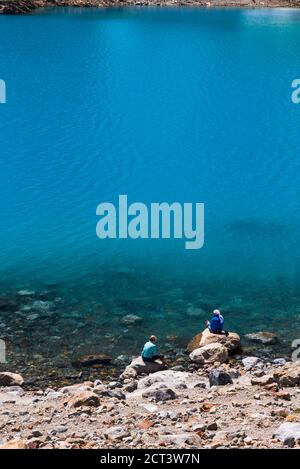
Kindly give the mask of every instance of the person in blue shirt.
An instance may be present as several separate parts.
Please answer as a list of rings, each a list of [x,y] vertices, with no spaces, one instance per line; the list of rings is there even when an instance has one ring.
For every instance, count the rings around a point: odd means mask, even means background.
[[[213,316],[211,320],[210,321],[206,321],[206,325],[209,329],[210,332],[216,334],[227,334],[225,333],[227,332],[223,331],[224,319],[219,310],[217,309],[213,311]]]
[[[157,337],[153,335],[149,337],[149,341],[145,343],[141,355],[144,362],[153,362],[158,359],[162,360],[163,356],[157,354],[157,347],[156,345]]]

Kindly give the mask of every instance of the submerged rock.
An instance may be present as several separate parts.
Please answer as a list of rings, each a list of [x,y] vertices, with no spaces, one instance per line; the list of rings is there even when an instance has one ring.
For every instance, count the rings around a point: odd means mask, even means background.
[[[17,308],[17,302],[14,300],[9,298],[3,297],[1,298],[0,299],[0,310],[3,311],[15,311]]]
[[[271,345],[276,344],[279,340],[278,335],[274,333],[268,332],[258,332],[254,333],[250,333],[245,335],[245,337],[248,341],[265,345]]]
[[[35,291],[27,290],[21,290],[17,292],[17,295],[23,297],[29,296],[30,297],[35,295]]]
[[[136,315],[132,314],[128,314],[121,319],[121,323],[125,325],[134,325],[141,322],[142,320],[142,318]]]
[[[76,368],[81,367],[92,367],[96,365],[108,365],[111,363],[112,359],[110,356],[104,353],[99,353],[101,354],[89,355],[85,355],[76,359],[72,362],[72,366]]]
[[[217,363],[215,362],[223,363],[228,360],[228,352],[226,348],[222,345],[218,343],[213,343],[201,347],[196,349],[190,354],[190,358],[193,362],[198,364],[203,365],[207,363]]]
[[[0,386],[22,386],[24,382],[24,380],[22,376],[18,374],[9,372],[0,372]]]

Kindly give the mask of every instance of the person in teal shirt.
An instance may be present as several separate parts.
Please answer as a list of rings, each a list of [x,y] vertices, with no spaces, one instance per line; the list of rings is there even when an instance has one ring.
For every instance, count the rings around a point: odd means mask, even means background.
[[[148,362],[153,362],[158,359],[163,359],[163,356],[157,354],[157,347],[156,345],[157,337],[153,335],[149,338],[149,341],[145,343],[141,354],[143,361]]]

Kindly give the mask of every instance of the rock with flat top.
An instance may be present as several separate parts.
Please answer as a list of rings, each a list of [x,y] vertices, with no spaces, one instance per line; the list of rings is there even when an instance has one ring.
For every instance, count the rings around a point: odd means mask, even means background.
[[[159,359],[154,362],[144,362],[141,356],[140,356],[133,359],[131,363],[127,366],[123,372],[120,377],[121,380],[130,379],[135,379],[138,375],[154,373],[158,371],[165,370],[167,367]]]
[[[163,386],[167,386],[176,389],[182,389],[184,385],[187,388],[193,388],[199,380],[194,374],[187,372],[180,372],[172,370],[166,370],[157,372],[146,377],[142,378],[138,381],[138,390],[149,388],[154,385]]]
[[[196,349],[210,344],[217,343],[222,345],[230,352],[232,352],[239,349],[241,344],[239,335],[229,331],[228,335],[222,334],[214,334],[209,331],[209,329],[205,329],[204,331],[196,335],[189,343],[187,347],[187,351],[191,353]]]

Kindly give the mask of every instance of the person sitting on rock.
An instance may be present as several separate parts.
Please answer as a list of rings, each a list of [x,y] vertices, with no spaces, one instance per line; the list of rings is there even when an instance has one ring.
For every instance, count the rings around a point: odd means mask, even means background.
[[[157,354],[157,347],[155,344],[157,340],[157,336],[151,335],[148,342],[146,342],[143,348],[141,355],[144,362],[154,362],[158,359],[163,360],[163,356]]]
[[[227,334],[224,330],[223,332],[224,319],[219,310],[217,309],[213,311],[213,316],[211,320],[209,322],[207,319],[206,323],[205,323],[211,333],[216,334]]]

